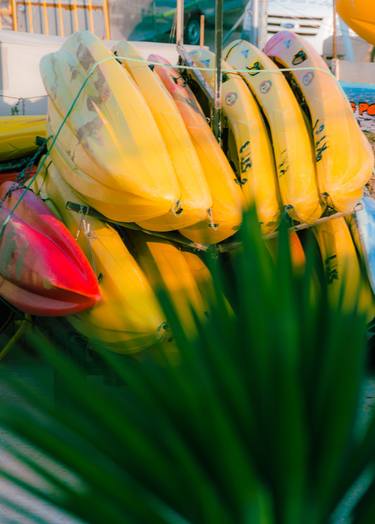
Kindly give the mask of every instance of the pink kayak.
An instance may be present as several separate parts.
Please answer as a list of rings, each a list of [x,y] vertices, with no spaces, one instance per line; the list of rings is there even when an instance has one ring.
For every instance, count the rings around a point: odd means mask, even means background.
[[[99,286],[93,270],[77,243],[65,226],[49,209],[44,202],[31,191],[19,188],[10,182],[5,182],[0,187],[0,225],[4,224],[12,209],[15,208],[10,219],[0,232],[0,296],[25,313],[41,316],[61,316],[77,313],[95,305],[100,298]]]

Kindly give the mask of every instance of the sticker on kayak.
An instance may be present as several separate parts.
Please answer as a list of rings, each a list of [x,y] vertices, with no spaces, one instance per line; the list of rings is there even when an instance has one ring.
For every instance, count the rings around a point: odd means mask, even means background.
[[[314,74],[313,72],[309,72],[305,74],[302,79],[302,82],[306,87],[309,86],[314,78]]]
[[[337,257],[334,253],[334,255],[328,256],[325,260],[324,264],[326,273],[328,280],[328,284],[332,284],[334,281],[339,279],[338,269],[337,264]]]
[[[270,80],[266,80],[268,81],[264,81],[260,86],[260,92],[263,94],[267,94],[270,90],[272,86],[272,81]]]
[[[281,177],[285,175],[288,172],[289,168],[288,160],[287,155],[287,151],[285,150],[283,150],[280,155],[280,161],[278,165],[278,171],[279,177]]]
[[[249,69],[249,73],[251,76],[255,76],[263,69],[264,69],[260,62],[258,61],[257,61],[250,66],[247,66],[248,71]]]
[[[239,151],[240,155],[240,167],[241,175],[247,172],[252,167],[251,152],[250,141],[248,140],[240,147]],[[241,185],[243,185],[247,182],[247,178],[245,178],[241,177]]]
[[[293,40],[289,39],[284,41],[284,45],[288,50],[291,47],[292,41]]]
[[[328,143],[326,134],[324,134],[325,129],[325,125],[317,119],[313,126],[313,131],[316,136],[315,145],[315,153],[317,162],[321,161],[324,153],[328,148]]]
[[[304,62],[307,58],[307,57],[306,53],[302,50],[299,50],[294,56],[292,60],[292,64],[295,65],[299,65]]]
[[[241,54],[246,58],[248,58],[249,54],[249,50],[248,49],[244,49],[246,50],[241,51]]]
[[[233,92],[231,92],[227,94],[225,98],[225,102],[227,105],[232,106],[234,105],[238,98],[238,97],[237,93]]]

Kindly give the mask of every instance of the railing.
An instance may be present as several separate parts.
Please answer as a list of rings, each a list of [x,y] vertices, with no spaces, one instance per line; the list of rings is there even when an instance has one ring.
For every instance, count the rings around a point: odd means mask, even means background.
[[[0,4],[0,30],[5,28],[17,31],[23,31],[48,35],[53,35],[64,36],[80,30],[87,29],[103,38],[110,39],[110,22],[109,15],[108,0],[16,0],[9,0],[6,6]]]

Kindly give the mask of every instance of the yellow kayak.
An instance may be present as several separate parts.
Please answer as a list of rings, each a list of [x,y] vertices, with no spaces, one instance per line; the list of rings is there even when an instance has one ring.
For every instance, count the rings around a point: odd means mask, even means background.
[[[0,117],[0,162],[8,162],[15,159],[21,158],[31,153],[37,149],[36,140],[38,136],[45,138],[47,137],[47,118],[45,115],[31,116],[22,115],[20,116],[10,116]]]
[[[153,55],[148,58],[154,62],[161,62],[154,69],[173,98],[180,112],[195,148],[202,166],[209,187],[213,202],[210,219],[179,231],[188,238],[196,242],[213,244],[221,241],[233,235],[239,228],[242,216],[243,195],[235,174],[212,132],[200,107],[194,95],[177,70],[169,63],[160,56]]]
[[[369,320],[373,318],[375,310],[373,297],[369,285],[362,272],[357,253],[349,228],[344,218],[340,217],[320,223],[320,224],[312,227],[319,246],[326,275],[330,289],[330,296],[332,301],[337,304],[340,299],[342,293],[342,303],[344,308],[350,311],[357,304],[359,309],[367,315]]]
[[[256,204],[258,216],[264,234],[272,233],[277,226],[280,213],[280,207],[275,166],[272,148],[263,118],[255,100],[242,78],[238,74],[225,73],[223,77],[222,96],[223,111],[225,119],[224,126],[228,128],[230,134],[226,152],[235,167],[247,205]],[[198,67],[211,69],[215,67],[215,54],[204,48],[190,52],[190,57]],[[214,72],[201,70],[203,76],[213,90],[214,87]],[[229,65],[223,63],[223,69],[230,69]]]
[[[309,43],[299,36],[289,31],[285,31],[277,34],[269,40],[263,51],[282,67],[295,69],[291,72],[295,87],[307,106],[311,121],[311,131],[315,148],[315,156],[319,189],[322,199],[330,206],[341,212],[350,213],[361,198],[364,186],[370,178],[374,164],[374,156],[370,145],[358,125],[349,102],[338,83],[331,73],[324,61]]]
[[[336,8],[339,15],[348,25],[351,28],[359,35],[373,45],[375,45],[375,15],[374,0],[336,0]]]
[[[182,118],[173,99],[159,78],[150,68],[130,43],[122,41],[115,48],[115,56],[120,57],[130,57],[130,61],[118,58],[136,83],[141,93],[148,105],[166,145],[181,190],[180,207],[181,212],[172,214],[168,217],[158,217],[138,224],[146,229],[164,231],[184,228],[206,219],[208,210],[212,205],[212,199],[200,162]]]
[[[227,62],[233,67],[240,70],[243,77],[260,105],[269,124],[277,167],[278,180],[283,204],[288,211],[291,217],[301,222],[312,223],[321,216],[322,212],[317,186],[314,158],[311,142],[302,112],[286,80],[275,64],[264,53],[248,42],[239,40],[229,44],[223,52]]]
[[[59,51],[43,57],[40,67],[43,80],[50,99],[56,109],[50,130],[55,133],[88,75],[96,68],[88,80],[66,122],[75,140],[62,146],[58,138],[58,144],[70,158],[78,170],[98,184],[98,199],[102,200],[100,193],[101,187],[116,192],[123,197],[122,215],[118,216],[118,209],[111,215],[111,201],[106,202],[107,206],[106,212],[108,217],[115,220],[134,221],[140,217],[149,219],[164,215],[179,209],[180,191],[168,152],[151,112],[131,77],[99,39],[88,31],[74,34],[67,39]],[[77,190],[75,174],[71,173],[66,181]]]
[[[156,290],[161,288],[167,291],[183,327],[188,335],[193,335],[195,331],[195,323],[193,312],[203,319],[208,307],[206,299],[206,293],[212,286],[211,276],[206,266],[196,254],[184,251],[169,242],[153,239],[148,235],[132,231],[128,233],[129,243],[133,248],[136,259],[147,276],[152,288]]]
[[[102,299],[100,303],[89,311],[67,318],[76,330],[90,339],[107,346],[115,352],[124,353],[136,352],[151,346],[164,337],[165,323],[155,296],[144,274],[116,231],[106,223],[91,217],[87,217],[66,209],[66,201],[80,202],[79,196],[70,189],[60,176],[53,163],[47,163],[47,169],[37,177],[32,188],[48,203],[52,203],[52,210],[57,209],[69,229],[76,237],[98,277]]]
[[[74,161],[67,152],[69,149],[69,144],[75,143],[75,138],[71,130],[67,126],[62,129],[58,143],[51,149],[50,156],[61,175],[67,183],[74,179],[74,189],[80,196],[83,201],[103,214],[115,220],[121,221],[124,213],[124,193],[119,192],[100,184],[94,179],[78,169]],[[139,220],[145,219],[144,210],[144,203],[143,199],[132,196],[131,206],[127,206],[129,212],[130,208],[133,217]],[[56,110],[51,102],[49,102],[49,118],[52,126],[55,118]]]

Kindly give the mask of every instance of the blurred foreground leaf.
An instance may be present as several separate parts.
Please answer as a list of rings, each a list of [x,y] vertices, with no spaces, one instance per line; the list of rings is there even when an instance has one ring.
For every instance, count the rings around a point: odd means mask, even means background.
[[[1,445],[43,481],[41,485],[24,480],[21,474],[4,470],[3,476],[35,496],[88,523],[253,524],[315,524],[332,522],[332,516],[360,477],[375,465],[375,418],[370,419],[367,431],[358,431],[362,383],[365,375],[366,345],[366,321],[356,310],[344,311],[330,301],[326,283],[319,287],[319,262],[311,242],[307,242],[305,270],[294,271],[291,260],[286,225],[280,231],[276,260],[272,259],[256,225],[256,219],[251,212],[245,219],[241,233],[242,249],[229,260],[230,271],[225,270],[218,259],[207,260],[215,279],[208,318],[196,320],[198,336],[190,340],[180,325],[170,299],[163,290],[158,291],[179,350],[173,352],[164,346],[135,359],[117,356],[99,349],[102,364],[117,377],[117,386],[108,388],[99,381],[90,381],[79,363],[80,348],[71,347],[68,356],[53,342],[35,331],[29,341],[44,360],[53,367],[63,387],[64,402],[56,402],[15,381],[11,385],[23,401],[1,407],[0,425],[9,433]],[[371,476],[367,491],[356,499],[352,523],[363,524],[375,522],[374,483]],[[47,459],[42,461],[11,440],[14,435]],[[57,324],[53,340],[65,339]],[[230,289],[230,306],[224,292]]]

